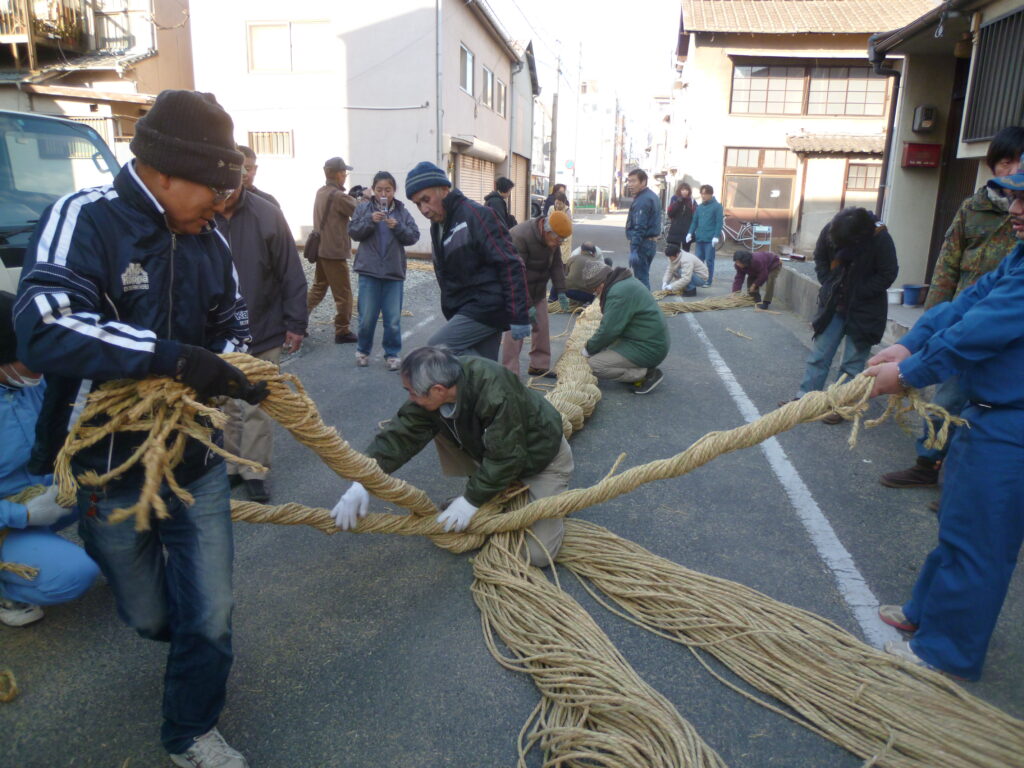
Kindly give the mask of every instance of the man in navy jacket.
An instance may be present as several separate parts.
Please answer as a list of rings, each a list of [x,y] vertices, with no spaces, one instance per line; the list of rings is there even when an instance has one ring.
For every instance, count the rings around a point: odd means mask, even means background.
[[[513,245],[507,228],[492,210],[469,199],[452,186],[444,171],[432,163],[423,160],[409,172],[406,179],[406,196],[431,223],[431,236],[435,273],[441,292],[442,312],[448,322],[428,342],[428,346],[445,346],[457,355],[470,354],[497,360],[502,332],[509,329],[514,340],[530,336],[529,305],[525,268]]]
[[[257,403],[265,393],[216,353],[246,350],[250,338],[246,305],[240,295],[228,245],[214,225],[214,217],[241,182],[242,154],[235,148],[232,120],[211,95],[188,91],[163,91],[137,127],[131,148],[137,160],[123,167],[111,186],[82,190],[57,200],[43,215],[30,242],[15,311],[20,360],[38,373],[80,377],[79,402],[99,384],[113,379],[173,376],[193,389],[199,399],[225,395]],[[160,490],[170,518],[153,521],[151,530],[136,532],[130,523],[108,524],[113,509],[130,507],[140,498],[141,467],[97,488],[84,487],[79,491],[80,533],[90,556],[100,565],[114,592],[120,617],[144,637],[169,643],[163,705],[162,741],[176,766],[246,768],[246,760],[224,742],[216,727],[233,658],[231,635],[233,548],[228,481],[223,461],[190,438],[174,478],[195,500],[186,506],[164,482]],[[123,463],[147,436],[142,433],[115,433],[76,454],[72,469],[77,477],[87,469],[103,474]]]
[[[939,514],[938,546],[927,557],[907,604],[883,606],[879,615],[887,623],[913,635],[912,640],[887,643],[886,650],[909,660],[970,680],[978,679],[1024,538],[1024,393],[1019,383],[1024,379],[1024,197],[1024,171],[1020,166],[1015,173],[988,182],[1011,199],[1008,215],[1019,244],[999,265],[950,302],[941,303],[924,314],[907,335],[869,360],[868,375],[877,377],[872,395],[894,394],[906,387],[924,388],[958,374],[969,404],[961,411],[971,428],[956,430],[945,463],[945,479]]]
[[[635,276],[648,290],[650,289],[649,272],[656,250],[656,242],[661,230],[661,202],[657,195],[647,186],[648,176],[642,169],[635,169],[628,174],[627,182],[634,199],[627,216],[626,233],[630,248],[630,256],[629,265]]]

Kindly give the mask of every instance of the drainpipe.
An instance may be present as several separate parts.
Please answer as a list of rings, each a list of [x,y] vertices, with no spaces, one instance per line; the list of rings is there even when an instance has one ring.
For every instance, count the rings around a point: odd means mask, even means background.
[[[435,47],[436,73],[435,116],[436,150],[436,163],[439,167],[444,168],[443,159],[443,116],[442,93],[443,82],[442,71],[442,25],[441,0],[435,0]]]
[[[875,51],[875,41],[889,33],[875,33],[868,39],[868,57],[876,75],[892,77],[893,85],[891,103],[887,122],[886,135],[878,192],[876,197],[875,214],[881,218],[882,209],[888,184],[889,169],[894,135],[894,130],[901,83],[901,71],[885,66],[885,53],[880,54]]]

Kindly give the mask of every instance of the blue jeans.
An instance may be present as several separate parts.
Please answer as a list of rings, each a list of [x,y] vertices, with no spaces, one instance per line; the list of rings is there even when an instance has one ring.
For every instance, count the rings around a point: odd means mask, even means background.
[[[584,291],[580,291],[573,289],[567,289],[566,294],[568,298],[587,305],[595,299],[595,295]]]
[[[630,250],[630,254],[629,265],[635,276],[646,288],[650,289],[649,276],[650,265],[653,261],[656,251],[656,242],[645,238],[638,247],[631,245]]]
[[[709,283],[698,275],[694,274],[693,273],[690,283],[686,286],[684,290],[694,290],[700,287],[705,287]]]
[[[933,403],[944,408],[952,415],[959,415],[968,401],[961,386],[959,376],[955,375],[937,386],[932,399]],[[924,444],[928,436],[927,424],[923,426],[921,437],[917,441],[917,453],[919,457],[935,462],[942,460],[948,451],[957,428],[951,425],[945,446],[941,449],[927,449]],[[934,427],[938,428],[937,422]]]
[[[841,342],[846,338],[839,370],[852,378],[863,371],[871,349],[871,344],[856,345],[845,333],[845,316],[836,313],[825,330],[814,339],[812,350],[806,361],[805,375],[798,393],[798,397],[812,391],[824,389],[832,362]]]
[[[150,530],[135,532],[132,519],[111,526],[107,521],[114,509],[131,506],[139,497],[138,489],[116,489],[108,493],[80,490],[79,506],[84,512],[78,526],[88,554],[97,562],[112,587],[120,618],[144,638],[170,642],[164,682],[162,742],[169,753],[183,753],[195,738],[214,728],[224,704],[226,684],[233,660],[231,623],[233,538],[229,504],[229,486],[224,464],[218,464],[186,488],[196,499],[190,508],[177,499],[165,484],[160,489],[171,518],[152,521]]]
[[[926,559],[904,612],[909,621],[919,626],[910,646],[922,659],[944,671],[975,681],[980,676],[986,653],[1014,571],[1024,537],[1024,474],[1019,470],[1024,461],[1024,411],[1015,408],[987,409],[968,404],[963,412],[972,427],[956,431],[945,464],[945,477],[939,514],[938,544]]]
[[[716,254],[714,246],[710,241],[696,241],[696,247],[695,254],[700,260],[706,264],[709,273],[708,284],[710,285],[713,280],[715,265],[715,256]]]
[[[404,280],[390,280],[359,274],[358,283],[358,312],[359,316],[358,337],[356,348],[359,353],[369,355],[372,349],[378,317],[383,314],[383,349],[386,357],[398,357],[401,352],[402,341],[400,323],[404,291]]]

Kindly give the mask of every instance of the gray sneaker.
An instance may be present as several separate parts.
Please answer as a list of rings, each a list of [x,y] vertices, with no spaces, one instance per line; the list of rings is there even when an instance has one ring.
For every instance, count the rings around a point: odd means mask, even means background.
[[[0,623],[13,627],[19,627],[28,625],[42,619],[44,615],[42,608],[37,605],[0,598]]]
[[[192,746],[185,752],[181,754],[170,754],[170,759],[175,765],[184,768],[248,768],[249,764],[241,754],[228,745],[216,727],[205,734],[195,738]]]
[[[663,374],[658,367],[648,368],[644,379],[634,385],[633,393],[637,394],[648,394],[660,384],[663,379]]]

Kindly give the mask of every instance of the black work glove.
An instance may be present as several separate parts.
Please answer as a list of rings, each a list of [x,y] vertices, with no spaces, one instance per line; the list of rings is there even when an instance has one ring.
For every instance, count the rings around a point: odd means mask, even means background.
[[[177,364],[175,379],[194,389],[199,400],[206,400],[212,397],[225,396],[243,400],[253,405],[257,404],[267,396],[266,382],[261,382],[256,385],[250,383],[243,372],[214,353],[202,347],[182,344]]]

